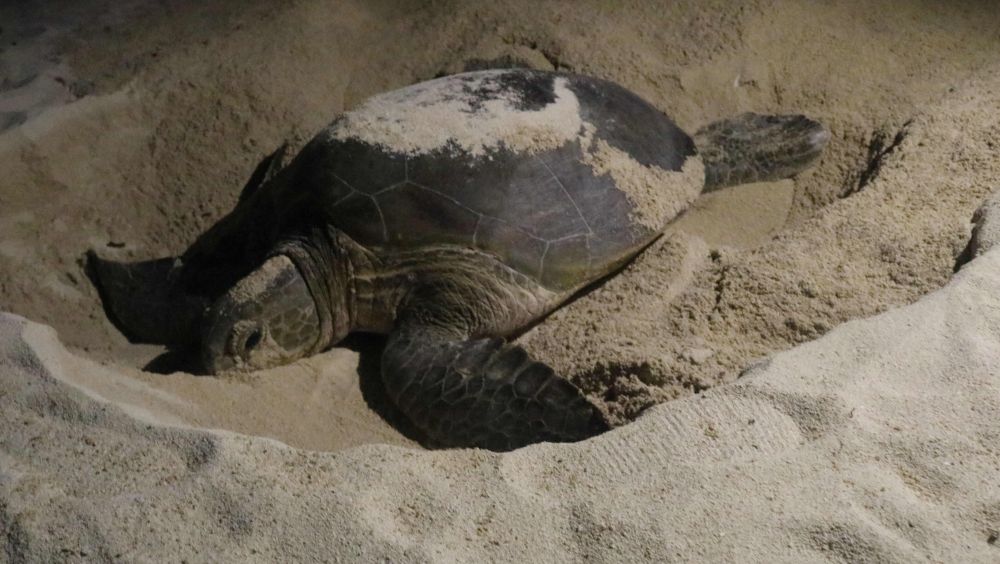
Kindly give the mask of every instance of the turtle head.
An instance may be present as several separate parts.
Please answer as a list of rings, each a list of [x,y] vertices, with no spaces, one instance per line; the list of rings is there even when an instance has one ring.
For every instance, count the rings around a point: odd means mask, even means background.
[[[321,327],[317,306],[300,271],[286,255],[278,255],[267,260],[257,269],[238,282],[215,302],[207,314],[202,341],[202,357],[204,369],[213,374],[227,371],[260,369],[287,363],[311,353],[320,337]]]

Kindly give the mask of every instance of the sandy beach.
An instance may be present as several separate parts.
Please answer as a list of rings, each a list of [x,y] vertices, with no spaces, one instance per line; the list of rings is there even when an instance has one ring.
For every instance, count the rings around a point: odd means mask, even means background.
[[[992,562],[1000,559],[1000,254],[1000,204],[980,206],[1000,185],[1000,14],[990,2],[886,1],[875,11],[865,2],[504,2],[298,1],[288,3],[86,0],[0,7],[0,470],[0,561],[543,561]],[[278,368],[232,377],[203,377],[160,347],[130,343],[110,322],[84,269],[84,253],[134,260],[176,255],[233,206],[256,162],[287,140],[295,151],[338,115],[378,93],[465,69],[509,64],[587,74],[615,81],[642,96],[688,131],[738,112],[802,113],[827,125],[833,138],[818,165],[792,180],[744,185],[703,196],[626,270],[517,337],[528,350],[579,386],[616,427],[581,444],[539,444],[503,455],[474,449],[424,450],[420,436],[384,397],[377,366],[383,338],[360,335],[324,353]]]

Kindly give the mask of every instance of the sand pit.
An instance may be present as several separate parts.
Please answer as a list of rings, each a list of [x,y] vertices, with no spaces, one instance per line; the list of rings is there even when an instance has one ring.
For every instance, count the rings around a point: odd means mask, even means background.
[[[341,558],[450,559],[554,557],[607,559],[930,560],[990,561],[998,558],[997,405],[997,253],[984,253],[951,282],[954,261],[968,241],[971,215],[1000,179],[1000,69],[995,65],[1000,17],[990,3],[890,2],[874,14],[863,2],[683,2],[665,6],[506,2],[493,6],[391,2],[214,3],[211,8],[89,1],[35,15],[0,7],[0,309],[52,327],[56,333],[8,315],[1,323],[0,531],[7,559],[96,558],[132,560],[165,557]],[[658,244],[616,278],[561,310],[520,338],[531,350],[580,384],[621,428],[582,445],[533,447],[504,457],[475,451],[424,453],[373,384],[379,343],[372,338],[242,380],[195,377],[156,347],[129,344],[107,320],[79,259],[92,247],[111,257],[142,259],[175,254],[231,207],[255,163],[287,138],[297,147],[338,114],[378,92],[496,61],[572,70],[614,80],[640,94],[688,130],[739,111],[802,112],[829,125],[834,137],[817,168],[793,181],[738,187],[700,199]]]

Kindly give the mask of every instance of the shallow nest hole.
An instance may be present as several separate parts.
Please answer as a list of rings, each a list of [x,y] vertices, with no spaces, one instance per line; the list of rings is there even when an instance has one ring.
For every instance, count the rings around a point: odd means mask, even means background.
[[[740,364],[734,364],[731,355],[718,364],[712,364],[717,352],[705,358],[703,352],[691,349],[675,350],[666,346],[662,355],[674,355],[677,361],[663,366],[642,357],[631,360],[609,360],[567,375],[617,423],[625,424],[655,405],[700,392],[736,379],[758,356]],[[853,197],[870,187],[882,168],[905,139],[909,121],[902,128],[879,130],[868,139],[850,140],[835,137],[830,143],[854,143],[843,152],[857,160],[851,163],[820,163],[820,167],[846,170],[838,182],[832,182],[828,191],[833,197],[816,199],[796,223],[785,222],[766,234],[767,240],[774,240],[832,202]],[[754,250],[734,250],[729,246],[710,243],[704,247],[704,263],[668,302],[681,303],[671,313],[676,314],[675,330],[682,333],[686,324],[693,325],[700,312],[706,316],[719,315],[726,291],[731,291],[732,279],[726,280],[731,258]],[[356,352],[358,379],[355,385],[366,407],[410,441],[424,442],[423,438],[386,397],[379,374],[379,356],[385,340],[378,336],[356,335],[339,346]],[[106,349],[95,351],[84,349],[84,354],[118,365],[136,368],[168,378],[173,374],[192,371],[191,352],[182,350],[166,351],[159,347],[123,343],[119,335],[109,335],[111,342]],[[822,322],[809,322],[791,316],[780,323],[793,336],[782,341],[789,346],[819,337],[833,327]],[[323,445],[301,440],[294,429],[262,426],[252,427],[232,425],[232,430],[275,437],[294,445],[315,448],[339,448],[353,444]],[[476,59],[463,62],[460,70],[517,66],[537,66],[515,56],[489,60]],[[190,213],[176,213],[178,218],[197,218],[203,228],[205,212],[195,201],[189,201]],[[631,339],[651,343],[663,339],[662,335],[636,334]],[[611,288],[605,283],[592,289],[607,293]],[[559,322],[559,313],[539,326]],[[715,202],[712,210],[725,209],[726,202]],[[376,435],[356,442],[381,442]],[[702,299],[707,304],[702,310],[695,307]],[[795,192],[788,201],[788,208],[799,194]],[[116,239],[108,243],[109,247],[121,246]],[[588,298],[593,292],[575,301],[572,306]],[[268,405],[249,402],[248,408]],[[218,420],[215,426],[227,426],[227,421]],[[784,190],[794,190],[787,181]],[[547,57],[553,66],[561,65]],[[323,374],[317,371],[315,378],[322,378]],[[190,227],[179,232],[192,232]],[[744,358],[750,353],[740,351]]]

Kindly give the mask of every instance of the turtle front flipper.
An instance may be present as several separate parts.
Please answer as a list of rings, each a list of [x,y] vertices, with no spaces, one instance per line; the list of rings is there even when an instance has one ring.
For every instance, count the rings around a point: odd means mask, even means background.
[[[498,451],[506,451],[538,442],[571,442],[585,439],[609,430],[609,425],[602,413],[570,382],[556,375],[550,367],[531,359],[522,347],[505,343],[499,338],[466,340],[456,331],[450,331],[437,324],[425,324],[411,320],[406,322],[391,335],[382,357],[382,375],[387,393],[405,415],[437,445],[455,447],[478,447]]]
[[[745,183],[779,180],[792,177],[809,168],[820,156],[830,137],[829,131],[820,123],[800,115],[763,115],[751,113],[745,113],[738,116],[714,122],[695,133],[694,140],[705,167],[705,192]]]
[[[179,268],[178,259],[168,258],[127,263],[107,260],[90,251],[87,255],[88,270],[98,290],[109,317],[130,341],[169,345],[186,345],[195,343],[199,336],[198,326],[208,303],[207,298],[183,292],[177,283]]]

